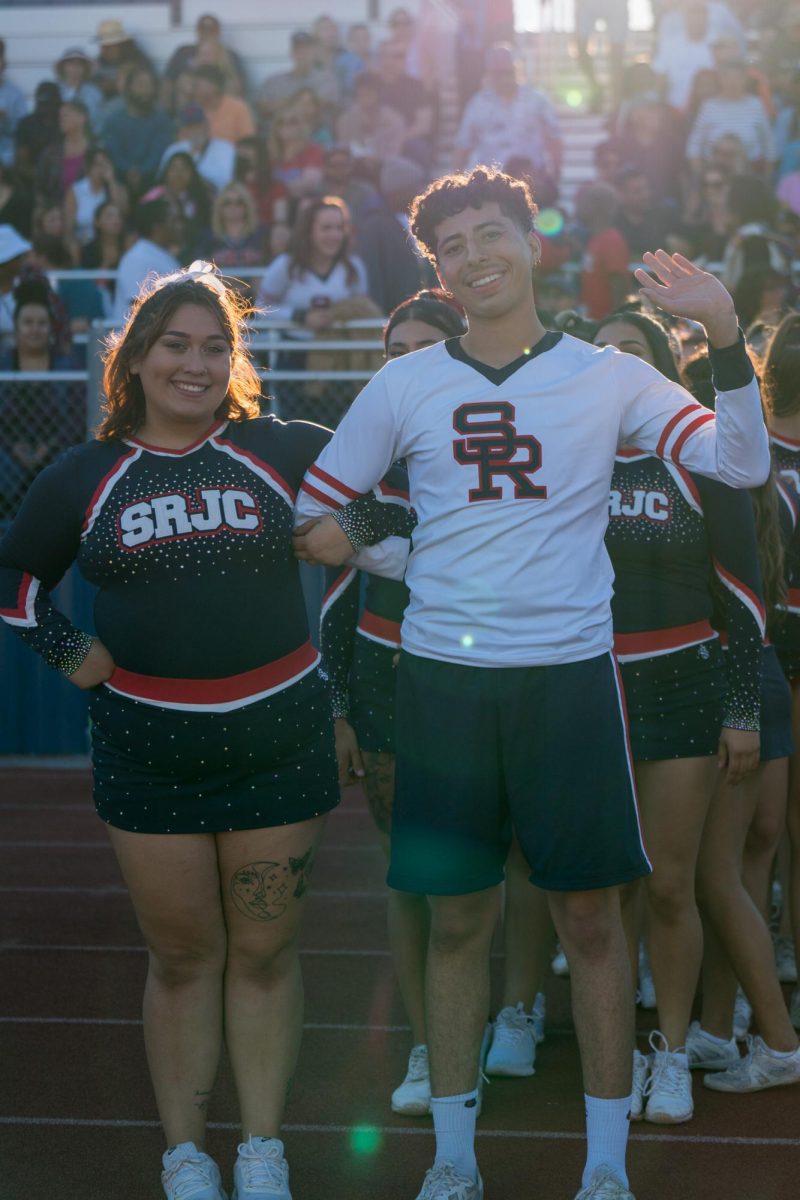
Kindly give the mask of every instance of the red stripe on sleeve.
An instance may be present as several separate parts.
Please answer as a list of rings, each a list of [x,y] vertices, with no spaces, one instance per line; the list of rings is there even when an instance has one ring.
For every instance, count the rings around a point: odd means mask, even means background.
[[[35,581],[34,577],[28,573],[24,573],[21,578],[17,596],[17,606],[13,609],[8,609],[0,608],[0,612],[3,616],[18,619],[23,619],[27,617],[27,603],[30,590]]]
[[[334,488],[338,491],[352,499],[356,499],[360,497],[362,493],[357,492],[321,469],[316,464],[312,464],[308,469],[308,473],[314,475],[316,478]]]
[[[671,455],[672,461],[678,466],[680,453],[687,439],[695,432],[710,421],[715,421],[715,413],[708,411],[691,421],[676,440]]]
[[[657,445],[656,452],[657,456],[664,457],[664,452],[667,440],[677,425],[687,416],[702,407],[696,403],[692,403],[677,412],[670,420],[665,427]]]
[[[306,479],[301,486],[301,489],[321,502],[327,507],[338,510],[346,507],[343,503],[332,498],[328,494],[323,492],[316,488]]]

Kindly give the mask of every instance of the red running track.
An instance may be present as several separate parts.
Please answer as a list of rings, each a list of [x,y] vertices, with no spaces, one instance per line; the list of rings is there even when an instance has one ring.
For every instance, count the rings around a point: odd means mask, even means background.
[[[93,813],[88,772],[0,769],[0,979],[0,1200],[159,1200],[162,1141],[145,1065],[139,1009],[145,970],[142,942],[102,824]],[[398,1119],[389,1109],[389,1094],[403,1076],[410,1041],[386,949],[384,866],[362,798],[353,789],[331,819],[318,861],[302,939],[306,995],[306,1031],[284,1132],[295,1200],[414,1200],[433,1149],[430,1119]],[[738,1098],[710,1092],[695,1078],[696,1116],[690,1124],[666,1129],[638,1124],[632,1132],[629,1165],[637,1200],[797,1200],[800,1195],[800,1086]],[[573,1200],[583,1160],[582,1091],[566,981],[551,978],[547,984],[548,1026],[533,1079],[493,1081],[486,1089],[477,1147],[489,1200]],[[229,1178],[238,1138],[236,1105],[229,1072],[224,1065],[211,1107],[209,1148]],[[646,1017],[640,1013],[640,1032],[648,1033]]]

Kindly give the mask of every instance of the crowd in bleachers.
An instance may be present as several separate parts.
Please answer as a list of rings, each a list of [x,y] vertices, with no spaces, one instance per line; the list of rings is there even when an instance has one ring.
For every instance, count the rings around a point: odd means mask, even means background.
[[[200,16],[194,43],[179,47],[160,73],[119,19],[100,21],[93,50],[68,45],[36,88],[31,111],[0,46],[0,224],[10,226],[26,243],[24,266],[47,272],[75,267],[122,271],[120,288],[112,279],[63,283],[60,294],[73,332],[99,316],[122,317],[141,272],[208,257],[229,268],[264,266],[295,250],[305,208],[328,194],[339,198],[348,241],[337,249],[357,264],[345,295],[365,293],[381,314],[429,279],[429,270],[408,245],[405,211],[409,199],[446,165],[469,167],[489,159],[533,179],[537,202],[545,211],[542,286],[560,300],[566,282],[589,317],[603,317],[632,286],[627,264],[658,244],[719,264],[748,321],[770,320],[793,299],[791,268],[800,238],[800,6],[766,2],[756,6],[710,0],[667,0],[656,7],[650,52],[627,61],[610,18],[603,55],[591,55],[592,3],[577,5],[577,62],[586,74],[586,106],[604,114],[608,134],[594,149],[595,176],[567,208],[559,202],[564,146],[554,97],[522,81],[513,45],[488,45],[480,0],[454,0],[459,22],[448,31],[396,7],[380,41],[366,23],[343,30],[327,15],[289,36],[290,68],[254,82],[241,58],[226,45],[218,17]],[[13,333],[13,287],[23,260],[0,288],[0,335]],[[443,120],[443,79],[449,71],[459,110]],[[322,289],[312,323],[319,329],[331,297]],[[319,251],[306,246],[302,270],[314,270]],[[284,297],[261,289],[261,300],[284,306]]]

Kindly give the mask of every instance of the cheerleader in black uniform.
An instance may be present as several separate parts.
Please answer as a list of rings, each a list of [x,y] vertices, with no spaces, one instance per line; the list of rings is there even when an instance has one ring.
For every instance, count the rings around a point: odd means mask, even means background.
[[[330,683],[340,781],[344,786],[361,778],[382,847],[388,859],[394,789],[394,702],[396,675],[394,660],[400,649],[400,624],[410,595],[404,583],[373,575],[368,578],[362,607],[360,573],[351,567],[328,571],[328,588],[322,604],[320,636],[324,667]],[[388,923],[391,949],[401,995],[411,1024],[413,1045],[404,1081],[392,1094],[392,1109],[402,1115],[424,1115],[430,1112],[430,1088],[424,1014],[424,980],[430,921],[429,909],[426,897],[390,889],[388,895]],[[391,314],[383,332],[386,358],[395,358],[465,331],[466,325],[458,310],[437,291],[423,291],[400,304]],[[404,471],[394,481],[393,492],[408,491]]]
[[[705,818],[720,764],[734,783],[757,766],[759,741],[759,660],[765,622],[750,496],[639,451],[620,450],[611,485],[610,517],[606,543],[616,575],[613,614],[616,651],[625,687],[644,838],[654,870],[645,882],[650,946],[660,1028],[651,1038],[653,1053],[649,1079],[644,1057],[635,1050],[632,1118],[670,1124],[690,1120],[694,1107],[685,1040],[702,959],[702,928],[694,896],[694,873]],[[677,382],[677,368],[663,327],[642,313],[622,312],[608,318],[597,328],[593,342],[636,354]],[[725,593],[730,646],[727,668],[712,624],[711,574],[718,576]]]
[[[743,1093],[800,1082],[800,1055],[779,982],[765,908],[766,900],[748,877],[746,845],[756,823],[762,827],[761,838],[771,833],[773,852],[786,808],[787,761],[792,753],[792,697],[774,647],[769,638],[762,647],[760,674],[761,720],[760,771],[734,786],[724,778],[719,781],[708,813],[698,861],[697,897],[705,919],[702,1020],[692,1024],[686,1043],[691,1068],[712,1071],[703,1078],[706,1086],[722,1092]],[[785,479],[773,477],[751,494],[757,519],[758,543],[770,630],[785,650],[788,619],[775,612],[790,591],[797,538],[798,494]],[[748,1041],[748,1053],[741,1058],[735,1041],[734,1006],[737,978],[756,1021],[759,1033]],[[693,361],[683,369],[695,378],[687,381],[699,401],[713,405],[713,397],[704,392]],[[782,577],[784,559],[789,569],[788,590]]]
[[[0,548],[0,615],[27,643],[90,695],[95,804],[108,829],[148,948],[149,968],[144,1000],[144,1031],[150,1072],[168,1145],[161,1178],[168,1199],[224,1200],[218,1167],[203,1151],[206,1115],[224,1034],[238,1092],[244,1134],[233,1176],[238,1200],[290,1200],[287,1166],[278,1134],[302,1030],[302,986],[295,940],[325,815],[339,799],[329,702],[309,638],[302,592],[291,542],[295,491],[330,434],[317,426],[259,416],[260,382],[244,346],[244,305],[206,263],[192,268],[157,281],[138,297],[124,330],[110,337],[105,367],[105,416],[93,441],[68,451],[36,479]],[[48,594],[73,561],[98,589],[95,609],[96,639],[83,634],[53,607]],[[406,511],[370,498],[355,501],[356,521],[368,541],[410,531]],[[387,553],[384,545],[355,560],[368,565]]]
[[[795,518],[794,529],[786,549],[786,597],[782,619],[776,623],[775,642],[779,659],[792,690],[793,722],[795,746],[800,745],[800,521],[796,520],[800,505],[800,314],[792,313],[784,318],[768,344],[763,369],[764,392],[775,469],[778,475],[785,508],[792,507]],[[797,980],[797,964],[800,960],[800,766],[796,750],[790,764],[786,825],[788,829],[791,858],[789,877],[784,883],[784,905],[788,910],[794,942],[794,971],[791,964],[791,953],[781,978],[789,982]],[[793,1026],[800,1030],[800,989],[795,988],[792,995],[790,1011]]]

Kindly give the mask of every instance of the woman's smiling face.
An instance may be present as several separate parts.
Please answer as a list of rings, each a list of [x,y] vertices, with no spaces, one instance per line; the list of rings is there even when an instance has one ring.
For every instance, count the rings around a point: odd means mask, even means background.
[[[201,430],[209,426],[228,391],[231,367],[231,346],[217,318],[206,308],[191,303],[178,308],[167,323],[167,327],[155,341],[144,357],[131,365],[131,374],[139,376],[144,394],[147,425],[155,420],[160,426],[195,425]]]

